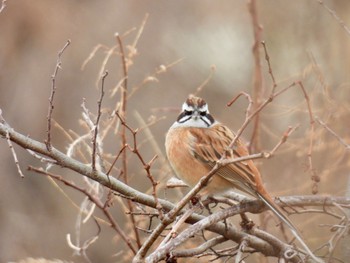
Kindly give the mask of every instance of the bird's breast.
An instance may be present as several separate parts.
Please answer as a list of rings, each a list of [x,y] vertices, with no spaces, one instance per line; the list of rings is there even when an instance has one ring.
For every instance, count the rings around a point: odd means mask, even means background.
[[[195,158],[194,152],[191,148],[191,144],[194,143],[195,138],[191,135],[190,128],[180,127],[176,127],[178,128],[173,128],[168,131],[165,144],[167,157],[173,169],[178,177],[191,187],[197,184],[199,180],[210,172],[211,168],[206,164]],[[229,183],[221,177],[214,175],[212,179],[204,192],[212,194],[225,191],[231,188]]]

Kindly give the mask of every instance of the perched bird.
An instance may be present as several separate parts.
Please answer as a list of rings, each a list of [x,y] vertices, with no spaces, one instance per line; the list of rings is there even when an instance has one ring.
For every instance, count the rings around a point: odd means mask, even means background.
[[[232,148],[228,148],[236,135],[226,126],[216,121],[209,111],[207,103],[201,98],[190,95],[183,105],[182,110],[177,119],[167,132],[165,144],[167,157],[171,165],[177,176],[187,184],[192,187],[197,184],[201,178],[209,173],[225,152],[229,159],[250,155],[244,143],[238,139]],[[290,229],[294,235],[316,262],[324,262],[315,257],[301,237],[296,228],[278,205],[273,200],[264,187],[260,173],[251,159],[246,161],[229,164],[220,168],[211,179],[207,186],[201,191],[206,195],[220,194],[237,189],[251,196],[262,200]]]

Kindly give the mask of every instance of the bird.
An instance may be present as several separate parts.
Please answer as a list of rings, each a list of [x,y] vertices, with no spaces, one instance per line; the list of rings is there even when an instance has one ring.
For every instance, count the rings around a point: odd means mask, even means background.
[[[203,176],[207,175],[214,167],[225,153],[227,158],[237,158],[250,155],[246,145],[241,139],[236,140],[233,146],[229,145],[233,142],[236,134],[226,126],[213,118],[209,111],[208,105],[204,99],[190,94],[182,106],[182,110],[177,119],[169,129],[166,135],[165,142],[165,148],[167,157],[171,167],[179,178],[191,187],[195,186]],[[252,160],[244,160],[246,161],[232,163],[219,168],[200,194],[208,196],[222,194],[231,191],[238,190],[250,196],[261,200],[282,222],[286,224],[296,238],[312,258],[317,262],[324,262],[313,254],[302,238],[297,229],[282,209],[276,204],[271,196],[265,188],[259,171]]]

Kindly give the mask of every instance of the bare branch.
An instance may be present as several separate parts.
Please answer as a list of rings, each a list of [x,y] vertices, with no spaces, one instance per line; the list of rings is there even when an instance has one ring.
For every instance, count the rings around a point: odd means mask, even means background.
[[[83,71],[90,60],[92,60],[92,59],[95,55],[99,49],[103,48],[107,48],[107,47],[101,44],[97,44],[99,45],[96,45],[90,53],[88,57],[86,58],[82,64],[80,69]]]
[[[345,23],[337,14],[335,10],[333,10],[326,5],[322,0],[318,0],[319,4],[323,6],[333,17],[345,31],[350,37],[350,29]]]
[[[275,93],[275,91],[277,87],[277,86],[274,75],[272,69],[270,61],[270,57],[268,53],[265,41],[262,41],[261,43],[263,47],[265,55],[265,59],[268,65],[268,70],[269,74],[271,77],[271,78],[273,85],[272,89],[272,93]]]
[[[240,244],[239,247],[236,258],[235,259],[235,263],[240,263],[242,259],[244,251],[248,245],[248,243],[246,239],[243,239]]]
[[[318,123],[322,126],[334,137],[338,140],[340,144],[341,144],[348,150],[350,150],[350,145],[346,143],[344,139],[342,138],[334,131],[325,123],[317,117],[315,118]]]
[[[98,101],[98,109],[96,121],[95,125],[94,132],[92,140],[92,147],[93,145],[92,152],[92,168],[95,172],[96,168],[96,157],[97,143],[98,145],[97,138],[99,129],[99,122],[102,114],[101,110],[103,97],[104,95],[104,85],[105,79],[108,75],[108,74],[107,70],[102,77],[101,91],[100,98]]]
[[[51,94],[49,98],[49,106],[47,118],[47,138],[45,142],[48,150],[50,150],[52,146],[51,143],[51,125],[52,113],[54,108],[53,101],[56,90],[56,79],[59,69],[61,69],[61,63],[62,65],[61,57],[63,54],[66,48],[70,45],[71,41],[72,40],[67,40],[67,41],[63,48],[59,51],[56,64],[53,75],[51,76],[52,82],[51,90]]]
[[[122,41],[120,35],[116,32],[115,36],[117,40],[122,61],[123,73],[124,84],[123,85],[121,100],[121,115],[124,121],[126,121],[127,98],[128,84],[128,67],[125,55]],[[127,155],[125,150],[120,153],[122,153],[122,169],[124,182],[128,185],[128,178]],[[132,223],[134,233],[137,244],[140,249],[141,246],[141,242],[139,234],[136,226],[136,222],[133,214],[130,214],[130,218]],[[127,145],[126,136],[126,127],[124,124],[122,127],[121,133],[122,145]],[[129,211],[133,212],[133,207],[132,203],[128,198],[127,202]],[[134,50],[137,43],[137,40],[135,40]],[[143,31],[138,31],[141,32]]]
[[[210,72],[208,77],[197,87],[195,93],[194,91],[194,95],[198,95],[209,82],[212,78],[213,77],[216,70],[216,66],[214,65],[213,64],[210,68]]]
[[[227,103],[227,106],[230,107],[239,97],[244,96],[246,97],[248,101],[248,105],[246,109],[246,119],[248,119],[250,114],[251,114],[252,104],[253,106],[253,101],[251,97],[248,93],[244,92],[241,92],[235,96],[231,101]]]
[[[262,71],[261,61],[260,54],[260,44],[262,41],[262,36],[263,28],[259,21],[257,4],[258,0],[248,0],[248,7],[252,22],[253,32],[254,41],[252,50],[254,61],[253,89],[252,95],[253,103],[253,108],[254,110],[258,109],[260,105],[263,98],[264,88],[264,79]],[[250,152],[261,151],[260,140],[260,111],[256,111],[253,120],[253,130],[250,141],[249,150]]]
[[[28,153],[31,154],[31,155],[39,160],[44,163],[51,164],[56,164],[56,161],[48,158],[46,158],[35,153],[34,151],[27,149]]]
[[[246,205],[250,203],[246,201],[246,203],[224,209],[206,217],[194,224],[190,226],[185,230],[158,250],[156,250],[147,257],[146,262],[157,262],[162,259],[171,251],[176,247],[184,242],[200,231],[205,229],[209,227],[213,222],[218,222],[224,220],[224,219],[243,212],[247,209]],[[238,244],[242,239],[246,239],[250,246],[253,239],[257,243],[260,239],[250,235],[250,234],[239,232],[233,225],[228,228],[224,224],[220,223],[226,230],[225,238],[229,235],[235,233],[233,238]],[[275,253],[279,254],[279,251],[283,251],[291,249],[291,246],[285,244],[277,239],[271,235],[268,236],[274,242],[274,246],[271,246],[272,250],[264,251],[264,254],[267,255],[270,253]],[[293,258],[290,262],[299,262],[297,258]],[[239,208],[240,212],[237,212]],[[261,233],[262,231],[258,232]]]
[[[137,136],[137,131],[139,130],[134,130],[128,125],[126,123],[122,117],[120,116],[118,112],[116,112],[116,114],[120,120],[123,126],[131,132],[133,136],[133,148],[129,148],[138,158],[141,162],[146,172],[147,178],[151,181],[153,190],[152,194],[154,197],[156,203],[156,207],[159,213],[161,220],[163,217],[163,213],[161,204],[158,202],[157,189],[157,185],[159,184],[154,178],[151,172],[151,166],[158,156],[156,154],[147,164],[144,160],[138,149]]]
[[[286,130],[282,137],[280,141],[269,153],[269,154],[273,155],[282,144],[286,142],[288,138],[300,125],[298,125],[294,127],[288,127],[287,132]]]
[[[171,253],[174,258],[185,257],[193,257],[197,256],[199,257],[201,253],[203,253],[207,250],[212,248],[213,247],[222,243],[226,242],[228,240],[224,237],[222,236],[218,236],[216,237],[211,239],[207,241],[199,246],[195,248],[190,249],[173,251],[172,253]]]
[[[310,140],[307,154],[309,169],[311,175],[311,179],[314,183],[312,187],[312,193],[315,194],[318,192],[318,184],[320,180],[320,178],[317,174],[316,170],[313,166],[312,156],[314,139],[315,131],[315,122],[312,111],[310,99],[306,91],[302,82],[298,81],[297,83],[301,89],[303,93],[307,106],[309,116],[310,128]]]
[[[11,151],[12,155],[14,159],[15,164],[17,168],[17,170],[21,178],[24,178],[24,175],[20,167],[18,159],[15,151],[12,144],[9,133],[7,130],[6,135],[6,140]]]

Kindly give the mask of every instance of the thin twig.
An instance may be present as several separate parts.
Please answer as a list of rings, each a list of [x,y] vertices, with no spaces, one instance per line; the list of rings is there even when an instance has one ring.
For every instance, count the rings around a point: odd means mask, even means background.
[[[339,143],[343,145],[346,149],[346,150],[350,150],[350,144],[346,143],[344,139],[342,138],[334,131],[325,123],[317,117],[315,117],[315,120],[322,126],[334,137],[339,141]]]
[[[45,142],[46,144],[47,149],[50,151],[52,147],[51,142],[51,125],[52,113],[54,108],[53,101],[56,90],[56,79],[59,69],[61,69],[61,63],[62,65],[61,57],[63,54],[66,48],[70,45],[71,41],[69,38],[63,48],[59,51],[56,64],[53,75],[51,76],[52,84],[51,89],[51,93],[49,99],[49,106],[47,118],[47,138]]]
[[[104,85],[105,79],[108,75],[108,74],[107,70],[102,76],[101,92],[100,97],[100,98],[97,103],[98,105],[98,110],[97,115],[94,132],[93,134],[92,145],[93,146],[92,153],[92,168],[94,172],[96,169],[96,159],[97,143],[98,145],[97,138],[99,129],[99,123],[102,113],[101,109],[102,107],[102,102],[104,94]]]
[[[49,158],[46,158],[38,154],[31,150],[27,149],[28,153],[30,154],[41,162],[49,164],[55,164],[58,163],[54,160]]]
[[[323,6],[333,17],[346,32],[350,37],[350,29],[345,23],[337,14],[335,10],[333,10],[326,5],[322,0],[318,0],[319,4]]]
[[[111,172],[115,164],[121,155],[124,150],[130,146],[128,144],[124,144],[126,145],[123,145],[121,149],[120,149],[118,153],[114,159],[111,165],[106,174],[109,175],[110,175]]]
[[[216,70],[216,66],[214,65],[213,64],[210,68],[210,72],[207,78],[197,87],[195,93],[194,91],[194,95],[196,95],[197,96],[209,82],[213,77]]]
[[[119,48],[121,58],[122,62],[123,74],[123,81],[122,96],[121,101],[122,99],[122,105],[121,110],[124,115],[126,112],[126,103],[127,93],[128,75],[128,71],[126,59],[125,55],[122,41],[120,36],[117,32],[115,35],[115,36],[117,40]],[[125,118],[125,116],[122,117]]]
[[[248,101],[248,105],[246,109],[246,119],[249,118],[250,113],[251,115],[251,110],[253,103],[253,101],[251,97],[248,93],[242,91],[234,97],[231,101],[227,103],[227,106],[230,107],[239,97],[244,96],[246,97]]]
[[[12,155],[14,159],[15,164],[17,168],[17,170],[21,178],[24,178],[24,175],[20,167],[18,159],[16,153],[12,144],[9,132],[7,130],[6,135],[6,140],[11,151]]]
[[[83,71],[90,60],[92,60],[92,59],[96,54],[99,49],[103,48],[107,49],[107,47],[101,44],[97,44],[99,45],[96,45],[90,53],[88,57],[86,58],[82,64],[80,69]]]
[[[275,91],[277,87],[277,86],[273,72],[270,61],[270,57],[268,53],[265,41],[262,41],[261,43],[263,47],[265,55],[265,59],[267,63],[268,67],[268,71],[272,81],[273,85],[272,89],[272,93],[275,93]]]
[[[184,59],[182,57],[181,59],[177,59],[177,60],[166,65],[160,65],[157,69],[156,67],[155,72],[146,77],[138,84],[134,87],[132,89],[128,94],[127,100],[128,99],[129,99],[141,88],[147,83],[152,82],[159,82],[158,77],[161,74],[166,72],[172,67],[179,63]],[[116,88],[113,89],[112,94],[112,95],[116,93],[117,89],[119,89],[119,88],[121,84],[121,80],[116,87]]]
[[[209,249],[210,249],[215,246],[223,243],[227,241],[227,240],[225,237],[221,236],[217,236],[207,241],[199,246],[198,247],[184,250],[180,250],[174,251],[171,253],[174,258],[184,257],[188,257],[192,258],[197,256],[198,258],[202,252],[203,253]]]
[[[318,183],[320,182],[320,178],[317,173],[314,167],[313,168],[313,163],[312,156],[314,139],[315,131],[315,122],[312,111],[310,99],[306,91],[302,82],[298,80],[297,84],[301,89],[303,93],[307,106],[309,116],[310,132],[310,140],[307,154],[308,162],[308,168],[310,172],[311,176],[311,180],[313,181],[312,192],[313,194],[317,194],[318,190]]]
[[[125,123],[126,121],[127,98],[128,84],[128,69],[122,41],[120,35],[116,32],[115,36],[117,40],[122,61],[123,73],[124,82],[122,90],[121,103],[121,115]],[[124,182],[128,185],[128,179],[127,154],[125,150],[122,153],[122,169]],[[136,225],[136,221],[134,215],[130,213],[130,217],[132,224],[136,242],[139,248],[141,247],[141,242],[139,234]],[[126,134],[126,127],[124,124],[121,129],[121,133],[122,145],[127,145]],[[133,206],[131,201],[127,199],[128,209],[133,212]],[[137,42],[136,40],[135,46]]]
[[[97,76],[96,83],[96,87],[98,87],[98,82],[99,82],[101,77],[106,71],[106,67],[108,62],[112,56],[114,54],[117,47],[118,46],[114,46],[112,47],[107,49],[107,51],[103,60],[101,64],[101,66]]]
[[[132,149],[130,146],[130,149],[138,158],[141,162],[146,172],[146,174],[148,178],[151,182],[152,186],[153,189],[152,194],[154,197],[156,203],[156,207],[159,213],[161,219],[163,218],[163,214],[162,207],[158,200],[157,191],[157,186],[159,183],[154,178],[151,172],[151,166],[158,156],[156,154],[147,164],[138,150],[137,135],[138,130],[133,130],[124,120],[118,112],[116,112],[116,114],[120,120],[123,126],[124,126],[132,133],[133,137],[133,145]]]
[[[133,50],[136,50],[136,47],[141,36],[143,32],[145,26],[148,19],[149,15],[150,14],[146,13],[142,21],[136,36],[131,46],[132,51]],[[133,51],[132,53],[134,53]]]
[[[285,132],[282,137],[280,141],[270,152],[271,155],[273,155],[282,144],[286,142],[288,138],[300,125],[296,125],[298,126],[292,127],[290,126]]]
[[[196,206],[193,206],[184,213],[176,222],[172,227],[171,231],[168,234],[162,241],[158,247],[160,248],[166,244],[171,238],[177,235],[179,229],[185,222],[194,212],[197,208]]]
[[[82,246],[80,246],[74,245],[71,239],[71,235],[69,234],[66,235],[66,239],[68,246],[74,250],[78,255],[82,255],[88,263],[91,263],[91,261],[88,257],[86,253],[86,252],[90,245],[96,242],[101,232],[101,228],[96,219],[94,217],[94,220],[98,228],[98,230],[97,234],[90,238],[86,240]]]
[[[235,263],[240,263],[243,261],[241,261],[246,248],[248,245],[248,243],[246,239],[243,239],[240,244],[237,253],[235,260]]]
[[[263,28],[259,21],[257,4],[258,0],[251,0],[247,2],[249,11],[252,21],[253,30],[254,42],[252,50],[254,59],[254,65],[253,88],[253,108],[254,110],[258,109],[261,103],[263,97],[264,89],[264,80],[262,70],[260,54],[260,44],[262,41],[262,34]],[[249,148],[249,152],[256,152],[261,150],[260,133],[260,112],[257,112],[253,120],[253,130],[250,141]]]

